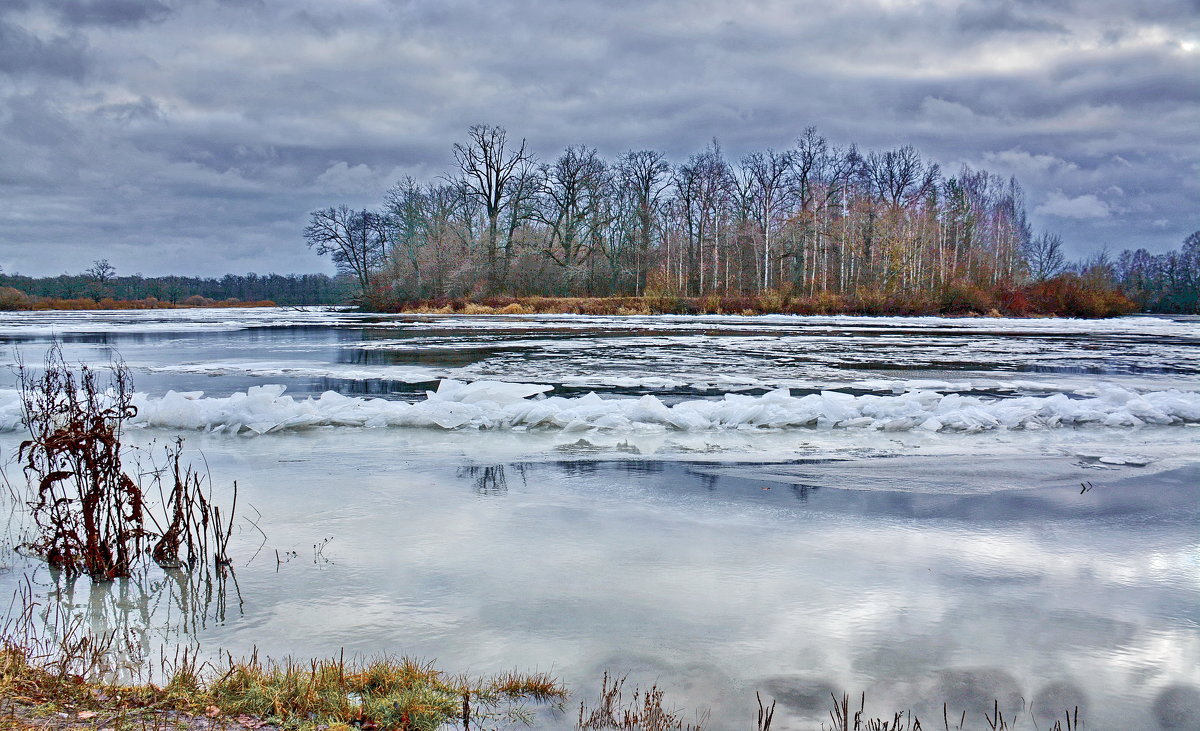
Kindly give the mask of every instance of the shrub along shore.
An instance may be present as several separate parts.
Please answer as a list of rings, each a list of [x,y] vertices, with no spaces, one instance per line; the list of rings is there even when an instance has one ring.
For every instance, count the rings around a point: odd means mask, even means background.
[[[952,316],[1034,317],[1047,316],[1098,318],[1126,315],[1137,310],[1135,304],[1117,291],[1088,287],[1079,277],[1067,275],[1021,288],[989,291],[967,284],[947,288],[937,297],[921,293],[883,293],[861,289],[850,295],[822,294],[813,297],[796,295],[787,290],[772,290],[757,294],[687,297],[670,294],[653,294],[636,297],[590,297],[500,296],[476,298],[443,298],[411,300],[370,299],[364,303],[364,310],[389,313],[466,314],[572,314],[607,315],[702,314],[737,315],[788,314],[801,315]]]
[[[777,288],[754,293],[686,296],[664,291],[637,296],[473,296],[412,299],[385,288],[371,287],[357,302],[364,311],[386,313],[487,314],[580,314],[605,315],[702,314],[757,315],[763,314],[909,316],[918,315],[968,316],[973,315],[1021,317],[1052,316],[1098,318],[1126,315],[1138,309],[1135,303],[1119,291],[1071,273],[1016,287],[983,288],[967,282],[955,282],[934,293],[924,290],[886,292],[862,287],[848,294],[822,293],[804,296],[789,288]],[[271,307],[277,304],[270,300],[245,301],[234,298],[220,300],[194,295],[175,302],[149,297],[138,299],[115,299],[111,297],[59,298],[29,295],[13,287],[0,287],[0,311],[185,309],[192,308]]]

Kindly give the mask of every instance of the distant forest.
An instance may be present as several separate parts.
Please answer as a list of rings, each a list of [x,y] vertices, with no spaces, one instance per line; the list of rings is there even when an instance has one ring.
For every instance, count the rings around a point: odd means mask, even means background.
[[[304,234],[307,244],[352,278],[367,309],[400,309],[408,302],[517,296],[592,297],[633,296],[724,297],[774,293],[798,301],[873,302],[882,308],[951,311],[957,303],[1013,311],[1071,310],[1053,305],[1064,296],[1095,300],[1095,315],[1133,308],[1175,312],[1196,312],[1199,235],[1190,236],[1181,251],[1156,257],[1143,251],[1096,255],[1083,262],[1067,262],[1058,234],[1034,231],[1027,219],[1023,192],[1017,180],[966,167],[948,175],[910,146],[875,152],[834,146],[810,127],[790,149],[752,153],[732,163],[716,141],[678,165],[653,150],[637,150],[606,161],[592,148],[571,145],[552,161],[539,162],[523,140],[515,144],[499,126],[475,125],[453,150],[455,166],[433,183],[404,179],[385,193],[380,208],[357,210],[341,205],[312,212]],[[1115,295],[1124,290],[1132,304]]]
[[[279,275],[250,273],[243,275],[229,274],[219,278],[204,278],[177,276],[145,277],[140,275],[118,276],[115,269],[105,260],[98,260],[86,272],[38,278],[0,272],[0,289],[9,288],[18,292],[0,297],[0,309],[25,308],[33,302],[30,298],[46,298],[52,300],[75,300],[79,299],[129,301],[153,299],[163,303],[200,305],[235,300],[242,302],[270,301],[280,305],[346,304],[355,295],[354,282],[346,276],[332,277],[322,274]]]
[[[1155,256],[1144,249],[1122,251],[1113,264],[1116,279],[1124,294],[1133,300],[1141,310],[1155,312],[1200,314],[1200,230],[1187,236],[1180,249]]]

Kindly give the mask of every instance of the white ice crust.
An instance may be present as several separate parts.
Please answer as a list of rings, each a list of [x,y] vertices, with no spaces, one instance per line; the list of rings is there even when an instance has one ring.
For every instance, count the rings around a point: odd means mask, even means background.
[[[554,387],[548,385],[491,381],[464,382],[446,379],[423,400],[412,403],[386,399],[349,397],[330,391],[315,398],[293,398],[283,385],[256,386],[226,397],[204,397],[203,392],[169,392],[160,398],[136,393],[134,424],[150,427],[256,434],[317,427],[408,427],[446,429],[534,429],[643,431],[780,430],[803,428],[842,428],[892,431],[975,432],[1081,426],[1128,428],[1146,425],[1183,425],[1200,423],[1200,393],[1173,390],[1138,393],[1111,384],[1088,390],[1088,394],[996,398],[921,390],[892,395],[854,395],[833,391],[795,397],[785,388],[757,396],[728,393],[721,399],[684,401],[670,405],[649,394],[640,398],[602,398],[594,393],[572,398],[544,395]],[[0,392],[0,430],[20,429],[21,409],[17,393]]]

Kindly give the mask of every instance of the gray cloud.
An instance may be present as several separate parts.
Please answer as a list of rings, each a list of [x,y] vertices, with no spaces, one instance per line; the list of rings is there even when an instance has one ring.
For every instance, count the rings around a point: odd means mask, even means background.
[[[169,7],[156,0],[52,0],[50,5],[59,15],[66,25],[134,26],[147,22],[155,22],[163,19],[172,12]]]
[[[0,14],[0,74],[12,77],[37,76],[80,78],[86,73],[87,49],[79,37],[67,35],[53,35],[45,39],[30,32],[18,24],[9,22]]]
[[[546,158],[572,142],[593,145],[609,156],[630,148],[656,148],[680,161],[716,135],[733,158],[755,149],[787,147],[806,126],[815,125],[835,143],[882,147],[912,143],[951,173],[964,163],[1020,177],[1035,225],[1061,232],[1074,256],[1103,246],[1171,249],[1196,227],[1200,161],[1194,130],[1200,128],[1200,13],[1196,2],[1051,2],[976,0],[916,4],[859,0],[831,8],[773,0],[730,5],[712,0],[591,2],[359,0],[350,3],[312,0],[289,4],[128,0],[9,2],[0,7],[0,266],[38,275],[80,270],[103,255],[125,272],[193,272],[326,270],[328,265],[306,251],[299,236],[309,209],[329,204],[374,205],[395,176],[434,177],[450,165],[450,146],[475,122],[500,123]]]
[[[1052,21],[1038,16],[1034,13],[1040,7],[1019,7],[1013,3],[992,1],[958,7],[956,23],[959,29],[968,33],[1023,32],[1038,32],[1068,34],[1068,29],[1060,22]]]

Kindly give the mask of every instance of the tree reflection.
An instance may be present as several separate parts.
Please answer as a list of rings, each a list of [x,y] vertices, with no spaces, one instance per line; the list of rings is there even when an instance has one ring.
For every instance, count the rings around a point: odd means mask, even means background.
[[[23,604],[36,607],[31,616],[33,632],[42,639],[60,644],[71,636],[87,634],[108,647],[118,672],[132,678],[152,669],[150,661],[157,649],[165,658],[169,648],[197,648],[199,634],[208,627],[224,624],[231,613],[241,616],[244,604],[235,573],[230,567],[222,566],[212,570],[186,572],[181,570],[145,567],[131,576],[108,582],[95,582],[84,576],[69,576],[60,570],[47,570],[44,581],[40,570],[29,575],[27,592],[45,594],[45,605],[27,599]]]
[[[498,465],[470,465],[458,468],[457,473],[458,478],[473,480],[475,493],[481,496],[503,496],[508,494],[508,479],[506,469],[512,469],[520,478],[524,485],[526,481],[527,466],[523,464],[509,465],[496,464]]]

